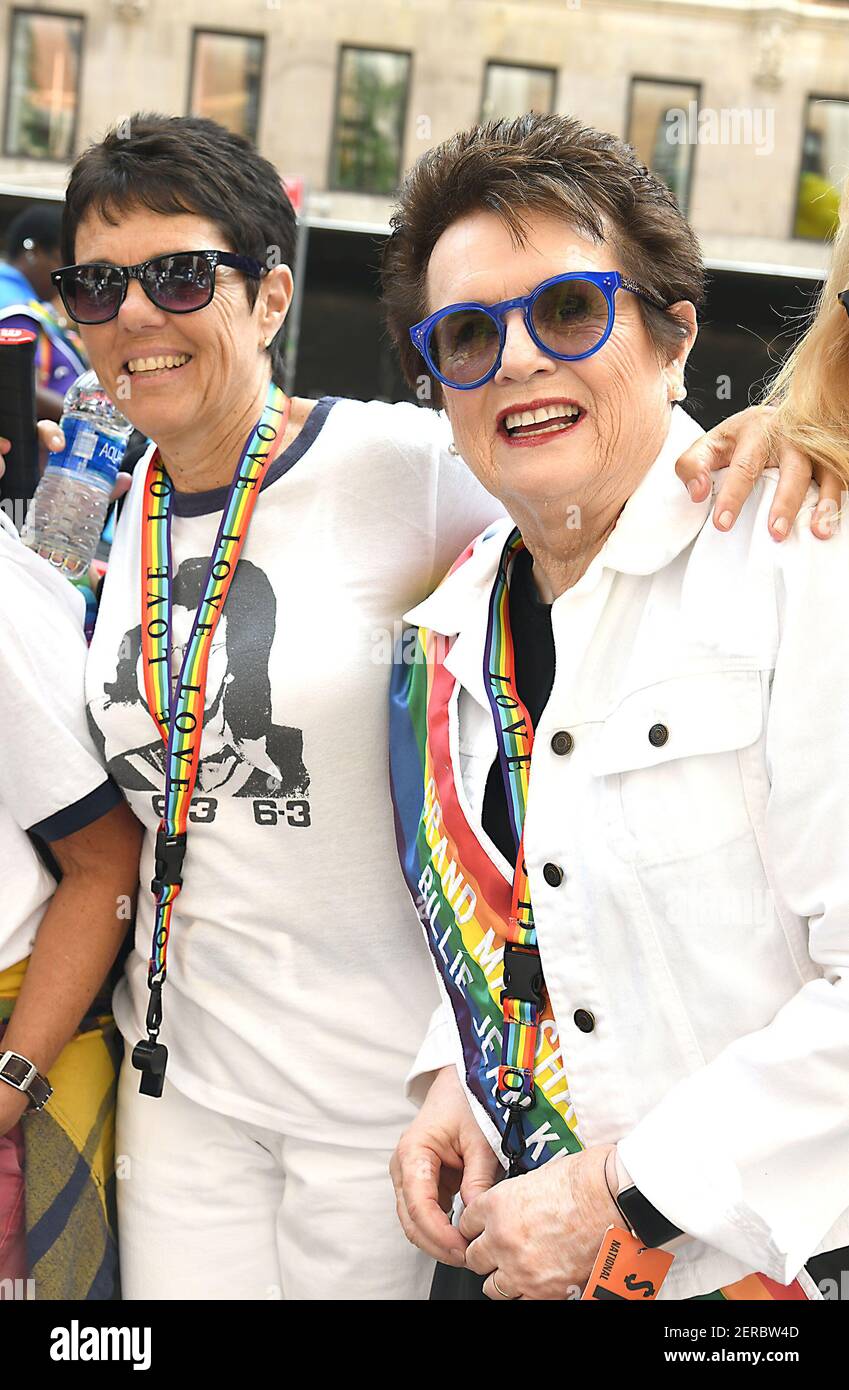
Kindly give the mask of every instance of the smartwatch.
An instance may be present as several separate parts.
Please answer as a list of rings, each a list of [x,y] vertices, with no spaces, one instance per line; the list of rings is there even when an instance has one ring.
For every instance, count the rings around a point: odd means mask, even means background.
[[[30,1107],[35,1110],[42,1110],[53,1091],[46,1076],[38,1072],[34,1064],[19,1054],[9,1050],[0,1053],[0,1081],[4,1082],[28,1097]]]
[[[647,1248],[654,1248],[664,1245],[682,1235],[682,1230],[669,1221],[636,1187],[615,1150],[615,1182],[611,1194],[628,1230]]]

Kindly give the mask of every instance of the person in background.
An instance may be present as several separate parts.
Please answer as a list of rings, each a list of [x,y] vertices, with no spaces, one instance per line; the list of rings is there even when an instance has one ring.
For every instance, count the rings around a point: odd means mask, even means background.
[[[65,579],[23,545],[9,519],[0,512],[0,1060],[0,1288],[7,1297],[49,1299],[106,1299],[116,1296],[117,1262],[114,1208],[114,1103],[119,1042],[111,1015],[107,977],[130,923],[137,882],[141,829],[97,757],[86,728],[83,685],[86,648],[82,629],[83,599]]]
[[[834,240],[830,270],[807,329],[771,383],[764,402],[769,413],[766,417],[771,444],[781,441],[839,480],[842,492],[838,500],[843,501],[849,485],[849,313],[849,177],[842,189],[838,230]]]
[[[38,415],[57,422],[61,416],[64,395],[76,377],[86,370],[88,364],[82,344],[63,314],[59,313],[53,302],[54,290],[50,277],[60,264],[61,206],[34,204],[20,211],[9,226],[6,237],[6,261],[0,263],[0,326],[30,329],[37,334],[36,367],[36,403]]]

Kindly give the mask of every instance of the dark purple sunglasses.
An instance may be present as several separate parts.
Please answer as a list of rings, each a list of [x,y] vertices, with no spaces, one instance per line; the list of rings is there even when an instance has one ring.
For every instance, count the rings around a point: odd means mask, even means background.
[[[136,278],[152,304],[170,313],[191,313],[211,303],[215,290],[215,272],[218,264],[232,267],[253,278],[260,278],[266,271],[257,260],[240,255],[213,250],[167,253],[134,266],[119,266],[105,261],[67,266],[52,272],[51,280],[57,287],[68,315],[77,323],[90,325],[104,323],[116,317],[127,293],[130,279]]]

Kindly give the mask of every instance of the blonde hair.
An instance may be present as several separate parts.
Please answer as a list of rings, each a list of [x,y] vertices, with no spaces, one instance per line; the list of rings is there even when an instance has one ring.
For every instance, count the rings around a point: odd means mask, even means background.
[[[776,407],[768,426],[772,445],[780,437],[797,448],[814,462],[830,469],[849,487],[849,316],[837,297],[838,293],[849,288],[849,182],[847,178],[840,205],[839,228],[834,242],[831,268],[811,315],[805,332],[767,389],[762,403]]]

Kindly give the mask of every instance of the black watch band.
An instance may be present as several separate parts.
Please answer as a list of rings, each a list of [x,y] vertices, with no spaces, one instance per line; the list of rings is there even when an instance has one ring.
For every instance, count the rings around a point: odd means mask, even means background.
[[[614,1200],[628,1227],[644,1246],[651,1248],[659,1247],[683,1234],[681,1230],[659,1212],[637,1188],[633,1185],[623,1189]]]
[[[42,1109],[52,1094],[52,1088],[46,1076],[38,1072],[34,1065],[26,1058],[12,1051],[0,1052],[0,1080],[27,1096],[31,1108],[35,1110]]]

